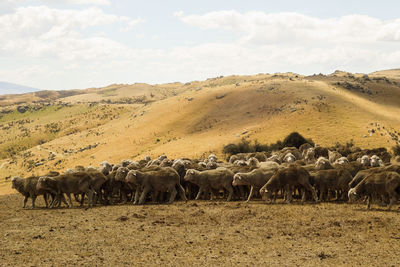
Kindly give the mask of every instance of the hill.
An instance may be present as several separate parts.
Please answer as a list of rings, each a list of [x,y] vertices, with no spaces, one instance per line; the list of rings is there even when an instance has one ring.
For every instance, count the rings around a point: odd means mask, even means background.
[[[137,159],[146,155],[155,156],[165,153],[171,158],[180,156],[201,157],[213,152],[222,157],[222,145],[245,139],[272,144],[294,130],[324,146],[351,140],[358,146],[368,148],[383,146],[389,148],[398,143],[400,130],[400,80],[394,70],[389,77],[376,73],[368,75],[347,73],[338,71],[330,75],[301,76],[293,73],[219,77],[184,84],[176,83],[152,85],[144,84],[116,84],[103,88],[67,91],[44,91],[10,97],[0,97],[0,135],[5,137],[0,142],[0,177],[46,173],[50,169],[61,170],[78,165],[97,165],[104,160],[116,162],[126,158]],[[2,178],[0,189],[8,187]]]
[[[16,84],[0,81],[0,95],[3,94],[20,94],[30,92],[39,91],[39,89],[34,88]]]

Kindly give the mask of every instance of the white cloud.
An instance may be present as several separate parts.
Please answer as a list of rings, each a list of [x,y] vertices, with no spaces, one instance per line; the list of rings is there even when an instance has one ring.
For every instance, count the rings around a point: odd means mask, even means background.
[[[363,15],[351,15],[334,18],[328,18],[324,19],[312,17],[297,13],[274,13],[254,12],[242,13],[233,10],[229,11],[220,11],[207,13],[203,15],[184,15],[181,11],[174,14],[185,23],[203,29],[224,29],[240,33],[242,42],[247,42],[255,44],[287,43],[300,42],[331,42],[335,43],[346,42],[355,42],[392,41],[400,41],[400,19],[387,21],[380,20],[375,18]]]
[[[127,17],[108,14],[97,8],[89,8],[81,10],[63,10],[50,8],[46,6],[36,6],[34,7],[21,7],[16,9],[14,13],[4,15],[0,16],[0,52],[4,54],[14,53],[16,55],[31,57],[58,57],[64,60],[85,59],[92,59],[100,57],[108,57],[115,56],[121,49],[125,49],[124,45],[105,37],[98,37],[86,33],[85,35],[81,32],[96,26],[102,26],[113,25],[123,30],[130,29],[134,26],[143,21],[142,19],[131,19]]]
[[[214,29],[225,30],[231,41],[217,41],[210,35],[206,34],[202,40],[187,36],[182,32],[182,38],[173,42],[187,45],[166,47],[166,37],[163,31],[172,31],[176,28],[161,27],[160,31],[152,30],[132,33],[134,40],[122,32],[136,26],[145,20],[138,18],[130,18],[106,13],[100,9],[83,7],[79,10],[62,10],[41,6],[34,7],[17,8],[12,14],[0,15],[0,55],[12,62],[16,62],[15,58],[27,63],[22,66],[14,65],[2,71],[6,65],[0,63],[0,79],[23,84],[54,89],[73,88],[81,88],[106,85],[110,83],[123,83],[146,82],[153,83],[198,80],[221,75],[265,73],[293,71],[301,74],[328,73],[338,69],[356,72],[369,72],[381,69],[398,67],[400,60],[400,19],[385,21],[367,16],[357,15],[323,19],[295,13],[285,13],[271,14],[260,12],[241,13],[236,11],[224,11],[212,12],[201,15],[189,15],[178,11],[174,15],[186,24],[208,31]],[[152,48],[146,49],[135,46],[147,46]]]

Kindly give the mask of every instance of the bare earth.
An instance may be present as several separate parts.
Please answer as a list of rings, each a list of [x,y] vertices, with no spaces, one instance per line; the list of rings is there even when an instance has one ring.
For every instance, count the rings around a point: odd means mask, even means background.
[[[257,200],[250,203],[215,201],[217,202],[203,201],[176,202],[171,205],[152,205],[136,206],[130,205],[100,206],[92,209],[74,208],[23,210],[22,205],[23,197],[19,195],[0,196],[0,266],[61,266],[65,265],[100,266],[138,265],[145,266],[164,265],[183,266],[236,265],[247,266],[262,265],[266,266],[321,265],[355,265],[400,266],[400,218],[398,210],[388,212],[379,207],[367,212],[364,205],[358,204],[330,203],[315,204],[269,205]],[[37,203],[43,206],[42,198]]]

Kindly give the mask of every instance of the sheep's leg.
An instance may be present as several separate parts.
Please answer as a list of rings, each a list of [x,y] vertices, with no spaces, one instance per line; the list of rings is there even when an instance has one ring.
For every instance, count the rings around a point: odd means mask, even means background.
[[[87,193],[88,197],[88,208],[93,206],[94,191],[90,189]]]
[[[177,190],[176,189],[174,185],[170,191],[170,198],[168,203],[170,204],[174,202],[172,201],[174,201],[177,194]]]
[[[204,189],[201,187],[200,187],[197,195],[195,199],[196,200],[198,200],[200,198],[201,194],[202,193]]]
[[[369,194],[367,197],[367,208],[369,211],[371,202],[371,197]]]
[[[146,196],[150,191],[150,188],[149,187],[145,187],[143,190],[139,200],[139,204],[144,204]]]
[[[301,200],[301,204],[305,204],[304,203],[306,199],[306,192],[305,188],[301,187],[303,188],[300,189],[302,197]]]
[[[47,209],[48,207],[49,204],[48,203],[48,197],[47,193],[44,193],[43,196],[45,203]]]
[[[253,195],[254,187],[255,186],[251,186],[251,187],[248,198],[247,199],[246,203],[248,203]]]
[[[32,202],[32,209],[36,208],[35,207],[36,196],[31,196]]]
[[[72,208],[73,206],[72,202],[71,195],[70,193],[67,194],[69,201],[70,205],[69,203],[69,208]]]
[[[137,187],[135,192],[134,203],[134,204],[138,204],[139,200],[139,195],[140,191],[139,187]]]
[[[26,206],[27,201],[29,197],[27,196],[25,196],[23,206],[24,209]]]
[[[292,193],[293,195],[292,188],[291,186],[287,186],[286,191],[285,189],[286,193],[286,203],[289,203],[287,204],[291,203],[292,199]]]
[[[231,201],[234,191],[232,187],[233,186],[230,186],[226,188],[229,192],[229,194],[227,200],[227,201]]]

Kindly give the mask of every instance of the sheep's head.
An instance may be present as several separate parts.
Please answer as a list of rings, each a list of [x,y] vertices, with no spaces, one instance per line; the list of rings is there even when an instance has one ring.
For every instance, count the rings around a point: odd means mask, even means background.
[[[14,189],[16,189],[18,181],[21,179],[20,177],[16,176],[15,178],[14,176],[11,180],[13,190]]]
[[[121,167],[116,171],[115,178],[118,181],[124,181],[129,171],[129,169],[125,167]]]
[[[136,170],[132,170],[128,172],[125,178],[125,182],[135,184],[137,183],[137,172]]]
[[[185,181],[193,181],[193,180],[195,176],[196,172],[194,169],[190,169],[186,171],[186,174],[184,178]]]
[[[365,155],[361,157],[361,164],[365,166],[369,166],[370,164],[370,159],[368,155]]]
[[[243,184],[242,182],[242,178],[240,174],[241,173],[236,173],[238,174],[235,174],[233,178],[232,185],[235,186],[241,185]]]
[[[351,188],[348,192],[348,197],[350,202],[353,202],[359,198],[358,194],[357,193],[355,188]]]
[[[315,169],[317,170],[321,170],[328,169],[330,164],[329,160],[323,157],[322,157],[318,158],[318,159],[315,164]]]

